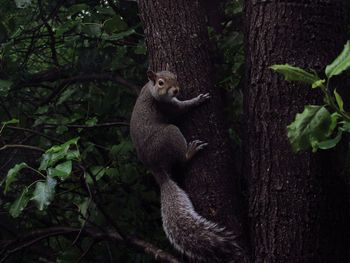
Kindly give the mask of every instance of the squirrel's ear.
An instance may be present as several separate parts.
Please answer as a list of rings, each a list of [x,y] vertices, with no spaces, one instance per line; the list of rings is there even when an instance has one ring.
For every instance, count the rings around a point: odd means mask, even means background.
[[[169,63],[166,63],[166,71],[169,71],[170,68]]]
[[[154,82],[156,81],[156,73],[154,71],[150,70],[148,70],[147,73],[148,79]]]

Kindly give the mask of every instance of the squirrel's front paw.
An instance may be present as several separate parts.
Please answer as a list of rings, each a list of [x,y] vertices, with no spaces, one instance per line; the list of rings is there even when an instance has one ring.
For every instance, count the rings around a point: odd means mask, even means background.
[[[198,106],[200,104],[201,104],[210,99],[210,94],[208,93],[204,94],[201,94],[196,97],[197,101]]]

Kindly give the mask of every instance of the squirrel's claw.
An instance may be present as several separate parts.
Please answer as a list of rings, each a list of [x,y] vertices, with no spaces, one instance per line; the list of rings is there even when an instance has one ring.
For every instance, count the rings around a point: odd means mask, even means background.
[[[204,93],[206,94],[199,94],[197,97],[198,104],[200,104],[208,100],[209,98],[210,100],[210,94],[208,93]]]
[[[189,143],[187,148],[186,159],[188,160],[192,159],[193,156],[199,151],[205,148],[208,144],[209,143],[205,143],[202,141],[198,140],[194,140]]]

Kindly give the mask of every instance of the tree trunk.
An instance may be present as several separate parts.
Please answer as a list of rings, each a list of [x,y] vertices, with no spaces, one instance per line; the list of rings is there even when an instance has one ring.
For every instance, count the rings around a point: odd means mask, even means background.
[[[247,83],[245,91],[245,113],[247,120],[247,130],[245,142],[245,167],[249,188],[249,215],[251,219],[251,233],[254,262],[348,262],[347,253],[348,238],[347,223],[346,184],[340,176],[331,171],[327,154],[313,154],[309,153],[293,154],[286,135],[286,126],[293,120],[296,113],[302,111],[304,104],[320,102],[320,95],[305,85],[286,82],[283,78],[270,70],[269,65],[286,63],[316,70],[321,72],[327,64],[333,60],[344,44],[345,23],[342,3],[338,0],[308,0],[268,1],[246,0],[246,33]]]
[[[201,93],[210,92],[211,96],[210,102],[182,117],[180,127],[188,141],[199,139],[209,143],[208,147],[192,160],[185,172],[182,186],[189,195],[196,209],[202,216],[226,226],[237,234],[242,230],[236,216],[238,202],[235,195],[236,183],[236,176],[233,172],[231,152],[227,129],[223,116],[223,107],[219,91],[214,85],[212,70],[212,64],[209,53],[209,42],[205,18],[198,1],[176,0],[139,0],[139,6],[141,19],[143,23],[149,55],[151,69],[157,71],[165,69],[168,62],[171,71],[177,74],[182,98],[191,98]]]

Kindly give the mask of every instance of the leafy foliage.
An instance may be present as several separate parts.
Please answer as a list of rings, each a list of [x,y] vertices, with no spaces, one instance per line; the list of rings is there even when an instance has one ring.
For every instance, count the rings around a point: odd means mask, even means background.
[[[122,229],[122,233],[153,239],[154,243],[164,248],[164,235],[161,229],[157,189],[156,185],[138,162],[129,138],[128,121],[139,86],[145,81],[144,74],[146,67],[146,51],[142,29],[137,14],[136,4],[132,2],[121,4],[117,1],[1,1],[0,44],[0,131],[1,135],[0,158],[2,189],[5,193],[0,204],[1,212],[9,217],[5,221],[10,232],[0,232],[2,240],[14,241],[7,246],[11,249],[23,244],[15,241],[20,236],[24,237],[34,231],[42,229],[54,229],[62,226],[78,229],[73,234],[64,232],[46,237],[50,242],[39,241],[32,244],[37,250],[26,250],[22,262],[34,262],[40,257],[47,261],[72,262],[79,260],[84,250],[89,250],[89,256],[82,258],[82,262],[104,262],[111,261],[134,262],[140,259],[140,253],[121,244],[117,246],[110,240],[95,242],[92,235],[78,235],[80,228],[94,229],[99,226],[105,231]],[[20,255],[10,254],[8,262],[18,262]],[[151,260],[148,256],[143,256],[142,261],[147,263]],[[8,254],[0,254],[0,261]]]
[[[343,132],[350,132],[350,113],[344,110],[344,101],[335,88],[331,93],[330,80],[331,78],[344,72],[350,68],[350,40],[345,45],[343,50],[340,54],[330,65],[326,66],[325,73],[327,79],[321,79],[314,73],[310,73],[298,67],[295,67],[287,64],[283,65],[276,65],[270,66],[273,70],[284,75],[285,79],[291,81],[299,81],[310,85],[314,89],[321,89],[324,95],[325,105],[321,106],[315,105],[306,105],[303,112],[296,115],[295,119],[288,127],[288,137],[294,151],[296,152],[311,149],[316,152],[319,149],[329,149],[335,147],[341,140]],[[333,111],[330,114],[329,110]]]
[[[317,149],[317,144],[327,138],[327,134],[332,133],[332,119],[330,114],[328,110],[323,106],[316,106],[308,105],[301,114],[297,114],[294,122],[288,126],[288,137],[291,143],[294,150],[298,151],[307,149],[311,147]]]
[[[319,80],[319,77],[315,74],[307,72],[301,68],[292,66],[288,64],[284,64],[286,65],[274,65],[270,68],[277,72],[282,74],[285,76],[285,80],[290,81],[298,81],[310,84],[312,84]]]
[[[326,68],[325,73],[328,78],[330,78],[333,76],[341,74],[343,71],[347,70],[350,66],[350,41],[348,41],[345,45],[343,50],[339,56],[329,65]]]
[[[7,243],[4,254],[0,256],[0,261],[6,257],[7,262],[35,262],[39,260],[51,262],[153,262],[152,258],[121,242],[116,243],[109,238],[101,239],[101,235],[117,232],[123,235],[131,235],[150,240],[159,247],[166,248],[165,236],[161,229],[158,188],[152,177],[137,160],[129,135],[128,122],[137,93],[144,82],[147,67],[145,42],[135,2],[114,0],[84,1],[0,0],[0,79],[0,132],[1,136],[0,155],[0,173],[2,185],[0,208],[8,231],[0,231],[0,235]],[[243,66],[243,34],[236,22],[242,15],[242,1],[233,1],[225,6],[227,21],[221,34],[212,34],[212,38],[218,45],[218,51],[223,54],[224,67],[219,63],[219,72],[224,72],[217,80],[233,97],[241,94],[239,87]],[[241,111],[241,99],[237,99],[234,107],[228,109],[232,117]],[[22,254],[8,252],[27,244],[27,240],[37,240],[27,249],[20,249]]]
[[[36,185],[33,195],[34,196],[30,199],[34,201],[35,201],[36,204],[39,210],[43,210],[45,208],[50,204],[54,197],[55,189],[57,183],[56,180],[49,176],[48,175],[45,182],[37,182]]]

